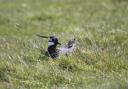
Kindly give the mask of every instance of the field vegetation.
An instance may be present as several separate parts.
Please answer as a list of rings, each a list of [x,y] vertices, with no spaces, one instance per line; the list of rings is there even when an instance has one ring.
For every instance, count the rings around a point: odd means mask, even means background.
[[[128,0],[0,0],[0,89],[128,89]],[[58,58],[54,60],[50,59],[44,55],[44,50],[48,49],[47,48],[47,39],[43,39],[36,36],[37,33],[48,36],[53,35],[57,36],[62,44],[65,44],[70,38],[75,37],[76,39],[77,47],[75,51],[72,55],[68,56],[63,55]]]

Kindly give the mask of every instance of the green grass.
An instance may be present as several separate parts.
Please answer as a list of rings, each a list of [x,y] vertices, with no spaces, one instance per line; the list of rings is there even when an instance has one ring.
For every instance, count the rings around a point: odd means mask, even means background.
[[[128,89],[128,0],[0,0],[0,89]],[[47,46],[47,40],[36,37],[37,32],[43,35],[57,35],[63,44],[71,37],[75,37],[77,41],[77,48],[75,52],[70,56],[60,56],[58,59],[54,60],[47,58],[40,50],[46,50]]]

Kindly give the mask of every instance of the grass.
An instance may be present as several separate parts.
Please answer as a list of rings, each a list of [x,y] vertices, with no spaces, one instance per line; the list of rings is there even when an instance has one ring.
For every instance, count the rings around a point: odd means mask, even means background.
[[[128,87],[128,0],[35,0],[0,0],[0,89],[127,89]],[[57,60],[52,60],[46,57],[40,50],[46,50],[47,46],[47,40],[36,37],[37,32],[43,35],[55,35],[60,38],[61,43],[65,43],[70,37],[75,37],[77,41],[77,48],[73,55],[69,56],[61,56]]]

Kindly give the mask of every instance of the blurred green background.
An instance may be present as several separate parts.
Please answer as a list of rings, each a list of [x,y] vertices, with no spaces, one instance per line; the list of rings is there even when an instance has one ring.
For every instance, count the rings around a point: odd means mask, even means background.
[[[0,0],[0,89],[128,89],[128,0]],[[36,37],[36,34],[40,34],[49,36],[54,35],[58,37],[60,42],[64,45],[71,37],[75,37],[77,41],[77,49],[72,55],[67,57],[64,55],[55,60],[52,60],[46,57],[40,50],[47,50],[47,39],[43,39]]]

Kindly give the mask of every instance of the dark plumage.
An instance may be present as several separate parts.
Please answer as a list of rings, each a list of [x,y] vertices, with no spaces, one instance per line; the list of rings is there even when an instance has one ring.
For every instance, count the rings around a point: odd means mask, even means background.
[[[55,58],[59,56],[59,53],[57,49],[56,48],[58,44],[61,44],[58,42],[58,38],[57,38],[53,36],[52,36],[49,38],[47,52],[45,53],[47,53],[49,57],[54,58]]]

